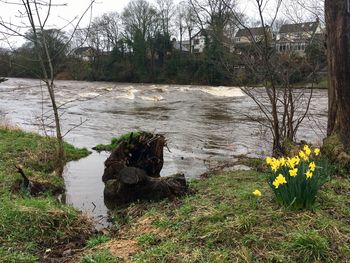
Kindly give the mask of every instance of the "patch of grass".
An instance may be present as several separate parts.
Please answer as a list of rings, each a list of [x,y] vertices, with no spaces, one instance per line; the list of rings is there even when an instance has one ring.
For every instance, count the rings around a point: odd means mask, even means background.
[[[0,133],[0,227],[0,259],[5,262],[37,262],[46,250],[61,246],[68,243],[78,236],[86,236],[90,234],[91,225],[80,213],[71,207],[59,203],[53,194],[63,190],[64,184],[63,178],[53,174],[53,161],[55,154],[55,139],[42,137],[37,134],[25,132],[15,128],[0,126]],[[14,166],[20,164],[30,180],[48,186],[47,191],[39,197],[34,198],[24,191],[16,188],[21,179]],[[76,149],[72,145],[64,144],[67,151],[67,161],[88,155],[87,149]]]
[[[144,234],[142,235],[137,238],[138,242],[141,246],[146,247],[150,245],[158,243],[157,242],[157,240],[160,240],[153,234]]]
[[[205,180],[190,183],[197,193],[183,198],[174,202],[165,201],[157,203],[136,204],[125,212],[128,219],[121,224],[122,238],[138,240],[140,251],[133,255],[134,262],[313,262],[317,260],[324,262],[345,262],[349,260],[350,220],[350,210],[348,197],[350,192],[350,183],[346,179],[333,177],[321,190],[317,198],[315,209],[311,211],[293,211],[279,207],[267,183],[268,175],[254,171],[238,171],[234,172],[217,172]],[[251,193],[258,188],[262,193],[262,197],[256,197]],[[145,227],[141,222],[150,222],[150,226]]]
[[[132,133],[133,138],[139,137],[141,135],[145,133],[142,131],[133,131],[135,132],[130,132],[122,135],[118,137],[112,138],[110,144],[100,144],[96,145],[93,149],[99,152],[104,151],[111,151],[116,148],[119,144],[120,142],[129,140],[129,139]]]
[[[322,260],[326,259],[327,250],[329,245],[327,238],[321,235],[315,230],[301,232],[299,231],[291,235],[291,250],[296,253],[302,258],[306,260],[306,262],[313,262],[317,260]]]
[[[110,237],[106,235],[96,235],[98,236],[94,236],[89,239],[86,243],[86,247],[90,248],[94,247],[103,243],[105,243],[110,240]]]
[[[80,263],[114,263],[123,262],[112,256],[108,250],[101,250],[103,251],[98,251],[84,257],[80,261]]]

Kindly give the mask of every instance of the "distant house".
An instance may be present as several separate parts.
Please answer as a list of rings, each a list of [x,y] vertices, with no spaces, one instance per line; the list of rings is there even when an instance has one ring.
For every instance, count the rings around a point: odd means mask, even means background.
[[[314,21],[316,22],[311,22],[292,24],[286,24],[281,27],[277,35],[276,42],[276,50],[281,53],[294,52],[302,56],[305,55],[305,50],[308,45],[315,39],[320,39],[322,35],[322,31],[321,26],[319,20]]]
[[[191,39],[191,46],[192,48],[191,53],[196,54],[203,53],[204,50],[207,44],[207,41],[211,41],[211,34],[209,33],[214,33],[208,29],[200,29]],[[224,34],[222,38],[223,38],[221,42],[224,48],[225,47],[228,51],[232,52],[234,49],[232,42],[228,36]]]
[[[271,39],[273,39],[273,35],[269,27],[256,27],[252,28],[247,28],[239,29],[235,36],[234,42],[236,47],[244,46],[253,43],[261,41],[264,37],[265,33],[264,32],[266,29],[266,32]]]
[[[174,38],[172,42],[173,48],[176,50],[180,51],[184,53],[190,53],[190,41],[188,40],[183,40],[181,44],[180,41],[178,41]]]
[[[198,54],[198,53],[202,53],[204,50],[206,43],[207,34],[206,30],[200,30],[199,32],[194,35],[191,39],[191,46],[192,48],[191,53]]]
[[[90,61],[93,56],[95,55],[96,51],[94,48],[90,47],[80,47],[75,49],[74,48],[73,52],[72,52],[75,57],[80,59],[84,61]]]

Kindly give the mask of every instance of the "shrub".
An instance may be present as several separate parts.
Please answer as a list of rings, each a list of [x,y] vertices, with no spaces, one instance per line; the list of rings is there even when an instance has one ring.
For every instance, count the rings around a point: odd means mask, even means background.
[[[327,159],[323,158],[320,154],[320,150],[317,148],[313,150],[306,144],[297,156],[286,158],[283,157],[278,159],[267,157],[266,162],[270,167],[272,171],[269,176],[269,184],[275,195],[278,203],[293,210],[304,209],[311,209],[314,205],[318,191],[330,178],[331,171],[331,167]]]

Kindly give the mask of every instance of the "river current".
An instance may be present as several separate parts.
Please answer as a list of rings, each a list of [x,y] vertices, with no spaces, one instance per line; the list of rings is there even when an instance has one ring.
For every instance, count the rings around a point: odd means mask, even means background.
[[[165,161],[161,175],[165,176],[180,172],[184,172],[187,178],[194,178],[223,162],[230,163],[239,155],[256,156],[261,157],[270,153],[270,135],[268,129],[249,118],[262,119],[257,105],[237,87],[219,87],[179,85],[128,84],[99,82],[67,81],[56,81],[56,99],[60,108],[62,125],[64,132],[74,128],[65,136],[65,140],[79,147],[91,148],[100,143],[109,143],[110,139],[130,131],[141,130],[164,134],[167,139],[169,150],[165,150]],[[10,123],[32,131],[43,133],[41,120],[47,116],[46,123],[50,123],[50,102],[44,85],[39,80],[10,78],[9,80],[0,84],[0,116]],[[89,157],[66,164],[64,175],[66,186],[66,202],[89,214],[97,220],[103,222],[107,212],[103,199],[103,184],[101,180],[104,160],[108,157],[108,153],[93,152]],[[297,137],[316,144],[320,143],[325,134],[327,115],[327,90],[315,90],[310,108],[310,113],[301,127]],[[50,135],[54,135],[52,123],[45,132]]]

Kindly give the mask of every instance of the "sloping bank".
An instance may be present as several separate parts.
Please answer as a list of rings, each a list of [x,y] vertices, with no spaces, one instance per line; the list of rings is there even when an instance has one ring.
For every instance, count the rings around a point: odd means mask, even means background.
[[[84,251],[80,257],[81,262],[217,262],[345,262],[350,261],[350,208],[349,204],[350,184],[347,179],[334,177],[320,191],[314,211],[291,211],[281,208],[275,203],[272,192],[267,183],[267,175],[256,171],[213,172],[205,179],[191,183],[197,193],[171,202],[165,201],[158,203],[135,204],[124,210],[113,214],[115,226],[118,230],[116,234],[97,236],[89,241],[89,248]],[[251,193],[256,189],[260,189],[262,196],[258,197]]]
[[[65,252],[67,257],[71,254],[67,252],[83,246],[85,239],[91,235],[91,224],[82,214],[71,207],[61,204],[57,199],[57,194],[64,191],[64,183],[62,178],[52,174],[53,170],[53,163],[54,139],[46,138],[33,133],[27,133],[15,128],[0,126],[0,254],[0,262],[36,262],[40,261],[49,262],[56,260],[61,263],[60,259]],[[31,181],[42,187],[42,193],[36,193],[35,197],[31,196],[25,188],[21,187],[21,177],[17,170],[15,165],[21,165],[25,173]],[[85,149],[77,149],[66,143],[67,161],[78,159],[90,153]]]

